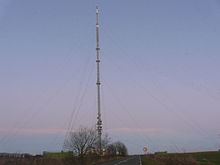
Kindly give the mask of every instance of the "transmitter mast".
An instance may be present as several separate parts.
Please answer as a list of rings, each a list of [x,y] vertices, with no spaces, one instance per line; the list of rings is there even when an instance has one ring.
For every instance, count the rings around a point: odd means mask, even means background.
[[[97,124],[98,140],[98,146],[100,154],[102,153],[102,128],[101,111],[101,100],[100,91],[101,87],[100,74],[100,53],[99,36],[99,9],[97,5],[96,7],[96,56],[97,72],[97,83],[96,81],[97,89],[97,111],[98,109],[97,118]]]

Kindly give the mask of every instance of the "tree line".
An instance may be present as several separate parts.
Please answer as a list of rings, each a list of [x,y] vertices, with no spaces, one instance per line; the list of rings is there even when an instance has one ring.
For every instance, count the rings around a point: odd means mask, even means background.
[[[105,135],[102,139],[102,151],[100,152],[98,148],[98,135],[96,130],[91,128],[84,127],[80,127],[77,131],[71,132],[70,132],[65,140],[64,145],[64,149],[73,153],[73,156],[76,156],[80,158],[83,163],[84,158],[88,156],[96,156],[101,154],[101,156],[124,156],[128,155],[127,146],[126,148],[125,144],[119,141],[111,143],[111,138],[107,135]]]

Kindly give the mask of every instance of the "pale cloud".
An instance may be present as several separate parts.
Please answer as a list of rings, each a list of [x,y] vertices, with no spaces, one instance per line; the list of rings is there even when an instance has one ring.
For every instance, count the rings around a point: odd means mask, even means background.
[[[0,128],[0,133],[3,134],[21,134],[25,135],[30,134],[53,134],[62,133],[62,134],[67,132],[67,130],[63,129],[52,128],[50,129],[10,129]]]
[[[0,133],[3,134],[20,134],[24,135],[33,134],[64,134],[68,132],[70,132],[70,130],[56,128],[40,129],[20,129],[0,128]],[[166,128],[127,128],[123,127],[125,128],[113,128],[105,130],[104,131],[104,132],[109,133],[119,132],[128,133],[135,133],[139,132],[143,133],[148,132],[148,133],[153,132],[164,132],[171,131],[170,129]],[[71,132],[76,132],[79,130],[71,130]]]
[[[122,132],[129,133],[142,132],[142,133],[146,132],[150,133],[151,132],[155,132],[153,133],[158,132],[164,132],[171,131],[170,129],[166,128],[111,128],[113,129],[109,129],[105,131],[110,133],[113,132]]]

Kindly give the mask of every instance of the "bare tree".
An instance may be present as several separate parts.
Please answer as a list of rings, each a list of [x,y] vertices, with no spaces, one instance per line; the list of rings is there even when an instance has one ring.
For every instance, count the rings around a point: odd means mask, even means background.
[[[127,148],[123,143],[118,141],[118,142],[113,143],[108,145],[107,148],[107,152],[111,155],[115,156],[116,155],[124,156],[128,155]]]
[[[64,146],[64,148],[68,150],[73,152],[74,154],[78,156],[83,160],[84,156],[90,152],[95,146],[97,141],[97,137],[98,137],[95,129],[91,129],[84,127],[80,127],[78,131],[74,132],[70,132],[68,137],[69,138],[65,139]]]
[[[106,149],[107,153],[111,155],[111,156],[115,156],[117,152],[116,148],[114,144],[113,142],[113,144],[109,144]]]
[[[116,149],[119,155],[124,156],[128,155],[127,147],[126,147],[124,143],[120,142],[117,142],[115,143]]]
[[[108,145],[109,145],[109,144],[111,140],[111,138],[107,135],[109,134],[105,134],[102,139],[101,143],[102,145],[102,149],[106,150]]]

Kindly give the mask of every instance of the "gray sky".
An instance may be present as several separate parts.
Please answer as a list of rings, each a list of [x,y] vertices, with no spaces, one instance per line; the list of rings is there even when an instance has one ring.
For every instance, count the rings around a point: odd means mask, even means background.
[[[40,153],[44,150],[55,151],[61,150],[64,137],[73,112],[73,119],[72,128],[76,129],[81,125],[92,127],[96,121],[95,34],[95,6],[99,4],[100,10],[102,77],[102,114],[104,131],[112,137],[112,141],[121,140],[127,145],[130,153],[141,153],[144,146],[148,147],[150,152],[165,150],[172,152],[215,150],[220,148],[220,130],[219,126],[220,106],[220,78],[219,74],[220,66],[220,25],[219,21],[220,13],[220,2],[216,0],[141,0],[137,1],[131,0],[95,0],[35,0],[0,0],[0,120],[0,151]]]

